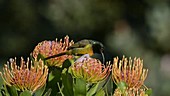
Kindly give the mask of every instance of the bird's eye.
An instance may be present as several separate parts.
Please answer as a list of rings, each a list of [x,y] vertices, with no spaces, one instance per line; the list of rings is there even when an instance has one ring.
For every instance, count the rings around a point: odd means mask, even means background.
[[[104,48],[99,49],[102,51],[104,51]]]

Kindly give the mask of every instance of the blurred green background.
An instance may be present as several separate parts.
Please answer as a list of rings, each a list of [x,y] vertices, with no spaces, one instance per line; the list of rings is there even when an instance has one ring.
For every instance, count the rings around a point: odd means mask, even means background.
[[[28,57],[36,45],[40,42],[44,40],[53,40],[56,38],[62,38],[68,34],[72,40],[77,41],[85,38],[97,40],[101,42],[105,45],[105,49],[106,61],[111,60],[112,62],[113,57],[118,56],[121,58],[123,54],[124,55],[134,57],[141,57],[144,61],[144,66],[149,69],[149,73],[145,84],[153,89],[153,96],[166,96],[170,95],[170,52],[170,32],[170,4],[169,0],[0,0],[0,63],[2,68],[3,64],[11,58],[15,57],[20,58],[22,55],[24,58]]]

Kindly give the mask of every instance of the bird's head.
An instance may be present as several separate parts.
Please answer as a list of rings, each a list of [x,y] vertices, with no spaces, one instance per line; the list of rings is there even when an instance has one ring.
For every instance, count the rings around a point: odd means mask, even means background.
[[[103,60],[103,64],[105,62],[104,51],[104,45],[100,42],[92,40],[90,40],[90,42],[92,45],[93,51],[94,53],[98,53],[102,55]]]
[[[90,42],[92,45],[94,53],[103,53],[104,49],[104,45],[100,42],[92,40],[90,40]]]

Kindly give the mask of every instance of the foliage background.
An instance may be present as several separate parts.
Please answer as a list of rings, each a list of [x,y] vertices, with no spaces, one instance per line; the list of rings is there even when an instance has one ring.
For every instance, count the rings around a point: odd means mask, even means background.
[[[25,58],[29,56],[30,53],[38,43],[44,40],[53,40],[56,38],[62,38],[66,35],[69,35],[71,39],[75,41],[82,40],[80,39],[88,38],[100,41],[107,47],[105,49],[106,59],[112,61],[112,57],[118,56],[122,57],[122,55],[130,56],[135,57],[141,57],[144,61],[145,67],[149,69],[149,75],[145,83],[153,89],[153,96],[166,96],[170,95],[170,75],[168,74],[170,71],[170,43],[169,45],[170,37],[170,18],[170,4],[168,0],[0,0],[0,65],[2,69],[3,64],[12,57],[16,57],[20,58],[22,56]]]

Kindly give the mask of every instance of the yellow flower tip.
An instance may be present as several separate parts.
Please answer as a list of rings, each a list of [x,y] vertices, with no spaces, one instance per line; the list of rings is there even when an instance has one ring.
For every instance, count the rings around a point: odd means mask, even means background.
[[[128,59],[124,57],[126,56],[123,56],[122,60],[119,60],[118,57],[114,58],[114,61],[112,69],[112,77],[113,81],[117,84],[122,81],[126,83],[127,84],[129,88],[134,88],[132,87],[139,88],[143,85],[144,81],[146,78],[148,73],[148,69],[143,69],[143,60],[142,60],[139,58],[134,58],[132,61],[131,57]]]
[[[115,90],[113,96],[122,96],[122,93],[120,89],[118,88],[116,89]]]
[[[67,48],[74,44],[73,40],[70,41],[69,38],[69,36],[66,36],[63,41],[61,38],[58,42],[58,40],[56,37],[56,40],[52,41],[48,41],[46,40],[39,43],[34,49],[32,54],[34,58],[37,58],[38,56],[38,54],[40,54],[46,58],[47,57],[62,53],[67,51]],[[65,55],[61,56],[49,59],[50,60],[47,60],[48,65],[51,66],[56,66],[60,67],[65,60],[68,59],[72,58],[72,56],[70,55]]]
[[[16,62],[16,58],[14,59],[10,59],[8,63],[7,61],[7,64],[5,64],[3,69],[3,73],[4,74],[0,73],[1,74],[3,79],[6,84],[10,86],[12,85],[17,88],[17,89],[21,91],[28,90],[32,92],[36,92],[35,91],[43,86],[44,86],[45,83],[47,78],[48,72],[48,67],[41,61],[43,60],[38,61],[34,61],[37,62],[37,66],[33,66],[33,65],[30,61],[29,63],[29,59],[28,57],[26,63],[22,57],[21,56],[20,66],[17,66]]]
[[[106,66],[99,61],[99,60],[92,58],[88,57],[84,57],[83,60],[80,60],[74,63],[71,67],[72,73],[75,78],[82,78],[88,82],[95,83],[105,79],[106,78],[107,78],[110,73],[111,66],[110,65]]]

